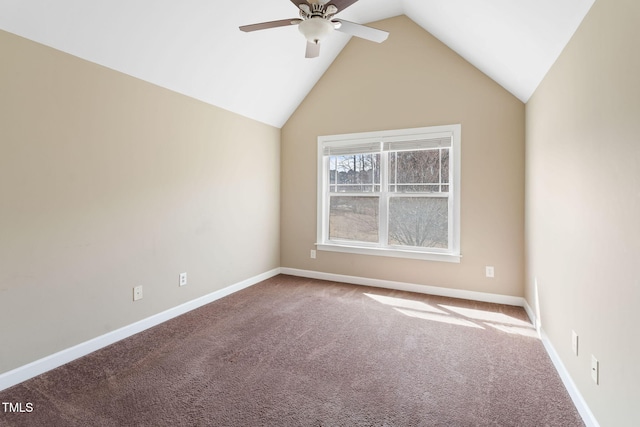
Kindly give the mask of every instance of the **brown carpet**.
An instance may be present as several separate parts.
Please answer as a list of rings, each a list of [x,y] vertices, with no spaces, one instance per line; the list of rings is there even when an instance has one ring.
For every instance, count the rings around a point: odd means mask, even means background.
[[[543,426],[584,426],[539,339],[530,336],[534,331],[521,308],[489,304],[299,278],[281,275],[229,296],[108,347],[0,393],[0,402],[32,402],[32,413],[0,413],[0,426]]]

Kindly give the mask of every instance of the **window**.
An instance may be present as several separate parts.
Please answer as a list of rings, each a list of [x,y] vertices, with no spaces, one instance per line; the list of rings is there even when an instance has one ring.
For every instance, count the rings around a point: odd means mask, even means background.
[[[322,250],[455,262],[460,262],[459,240],[460,124],[425,128],[318,137],[318,212],[317,247]]]

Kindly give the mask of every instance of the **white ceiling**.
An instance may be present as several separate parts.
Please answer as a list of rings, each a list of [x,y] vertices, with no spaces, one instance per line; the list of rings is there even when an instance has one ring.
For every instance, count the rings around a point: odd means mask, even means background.
[[[0,29],[7,31],[183,94],[277,127],[284,124],[350,39],[337,31],[323,44],[320,58],[304,59],[305,41],[294,26],[249,33],[238,31],[239,25],[297,17],[297,8],[288,0],[13,0],[0,0]],[[365,23],[405,14],[520,99],[526,102],[569,40],[595,0],[360,0],[338,16],[353,22]]]

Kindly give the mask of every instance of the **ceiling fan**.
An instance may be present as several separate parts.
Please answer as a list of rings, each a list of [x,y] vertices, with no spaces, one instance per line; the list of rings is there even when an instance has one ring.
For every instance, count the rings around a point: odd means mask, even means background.
[[[328,36],[334,29],[347,34],[380,43],[387,39],[389,33],[384,31],[340,19],[335,19],[334,16],[359,0],[290,0],[299,10],[300,18],[287,19],[242,26],[238,27],[245,32],[249,32],[278,27],[297,25],[299,30],[307,39],[306,58],[314,58],[319,56],[320,48],[320,42]]]

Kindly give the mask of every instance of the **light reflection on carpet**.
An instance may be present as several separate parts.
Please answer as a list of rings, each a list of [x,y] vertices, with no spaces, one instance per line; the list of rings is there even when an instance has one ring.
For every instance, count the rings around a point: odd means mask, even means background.
[[[416,300],[378,295],[370,293],[364,293],[364,295],[380,303],[391,307],[396,311],[404,315],[415,318],[460,326],[484,329],[488,327],[501,332],[535,338],[539,338],[538,334],[533,325],[526,321],[498,312],[477,309],[458,307],[450,305],[440,304],[436,307]]]

